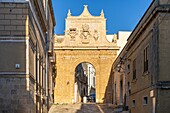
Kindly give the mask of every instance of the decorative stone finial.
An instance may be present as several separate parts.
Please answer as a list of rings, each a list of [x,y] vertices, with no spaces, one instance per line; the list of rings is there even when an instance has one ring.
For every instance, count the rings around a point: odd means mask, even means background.
[[[87,8],[88,6],[89,5],[84,5],[84,8]]]
[[[69,16],[67,17],[71,16],[71,12],[69,8],[67,16]]]
[[[80,15],[83,17],[87,17],[91,16],[91,15],[88,10],[88,5],[84,5],[84,9],[82,14]]]
[[[102,17],[104,17],[104,12],[102,8],[100,15]]]

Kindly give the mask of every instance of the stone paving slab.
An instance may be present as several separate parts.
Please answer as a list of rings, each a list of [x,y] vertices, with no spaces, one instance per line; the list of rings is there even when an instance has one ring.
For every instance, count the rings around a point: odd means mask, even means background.
[[[49,113],[117,113],[115,112],[114,111],[113,106],[106,104],[100,104],[90,103],[84,104],[81,103],[77,104],[66,104],[60,105],[62,104],[58,105],[53,105],[50,109]]]

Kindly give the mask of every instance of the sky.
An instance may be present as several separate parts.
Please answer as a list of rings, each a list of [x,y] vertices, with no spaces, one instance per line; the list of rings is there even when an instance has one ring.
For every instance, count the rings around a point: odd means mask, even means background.
[[[53,6],[56,22],[55,30],[55,34],[64,34],[65,26],[65,18],[67,17],[68,9],[70,9],[73,16],[77,16],[81,14],[84,8],[84,5],[88,5],[88,9],[91,14],[95,16],[99,16],[102,9],[104,10],[105,18],[107,19],[106,24],[107,34],[114,34],[118,32],[119,31],[133,31],[133,30],[136,26],[146,11],[150,4],[151,4],[152,0],[52,0]]]

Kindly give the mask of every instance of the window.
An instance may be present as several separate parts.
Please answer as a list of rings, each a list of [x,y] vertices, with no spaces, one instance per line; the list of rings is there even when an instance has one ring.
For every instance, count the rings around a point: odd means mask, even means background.
[[[127,68],[128,66],[128,70],[130,70],[130,64],[128,64]]]
[[[144,97],[143,100],[143,105],[147,105],[148,103],[148,97]]]
[[[144,50],[144,72],[148,71],[148,45]]]
[[[130,95],[131,93],[130,82],[128,82],[128,91]]]
[[[136,79],[136,59],[134,59],[133,62],[133,80]]]
[[[127,73],[130,73],[130,64],[128,64],[127,67]]]
[[[132,100],[132,107],[135,107],[135,100]]]

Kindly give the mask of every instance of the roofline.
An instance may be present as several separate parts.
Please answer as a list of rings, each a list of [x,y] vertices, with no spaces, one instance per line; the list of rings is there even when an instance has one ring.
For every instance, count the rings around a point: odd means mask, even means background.
[[[52,4],[52,0],[49,0],[50,11],[51,11],[53,23],[55,27],[56,23],[54,13],[53,7]]]
[[[128,46],[127,44],[127,49],[128,51],[137,39],[138,41],[138,37],[137,36],[141,34],[143,29],[147,29],[145,28],[147,27],[149,22],[155,17],[160,10],[161,7],[164,7],[164,5],[160,5],[159,2],[159,0],[154,0],[149,7],[142,17],[137,25],[127,40]]]

